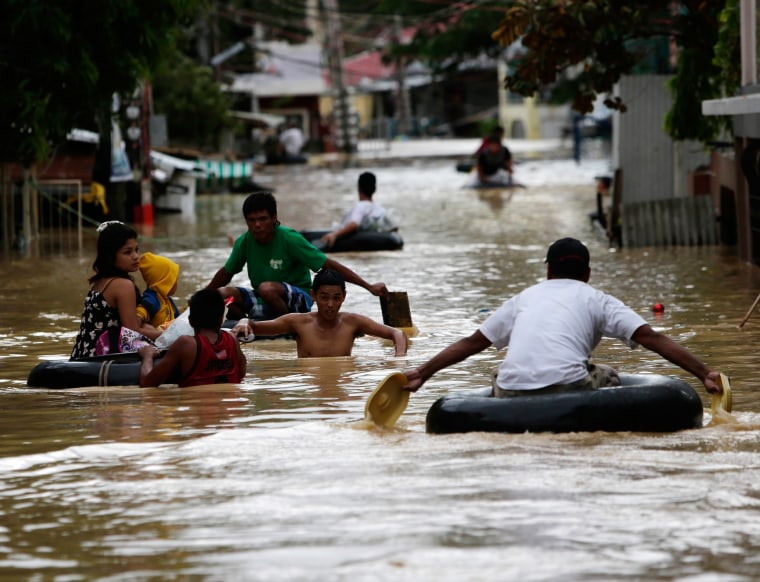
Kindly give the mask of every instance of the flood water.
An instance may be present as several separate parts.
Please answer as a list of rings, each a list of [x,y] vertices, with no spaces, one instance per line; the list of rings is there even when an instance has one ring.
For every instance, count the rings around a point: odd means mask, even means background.
[[[417,333],[406,357],[395,358],[390,344],[373,338],[358,338],[352,357],[298,361],[291,340],[260,341],[245,345],[250,372],[242,385],[184,389],[135,387],[34,390],[25,387],[28,372],[39,361],[69,357],[94,256],[94,239],[88,231],[85,251],[48,251],[33,259],[0,259],[0,580],[441,580],[754,580],[760,571],[760,402],[754,368],[760,343],[760,311],[740,330],[737,326],[760,290],[760,274],[727,247],[611,250],[590,228],[587,214],[594,206],[594,175],[609,169],[604,161],[524,161],[515,174],[527,187],[504,192],[462,190],[466,176],[455,172],[453,161],[430,161],[368,168],[379,177],[376,198],[402,221],[403,251],[334,255],[369,281],[384,281],[392,291],[407,291]],[[451,392],[482,387],[503,355],[492,349],[439,373],[414,395],[394,430],[367,429],[361,422],[367,396],[385,375],[421,363],[451,342],[473,331],[506,297],[544,278],[546,245],[563,235],[582,238],[592,251],[592,284],[621,298],[656,326],[733,379],[734,414],[717,422],[709,417],[710,402],[697,380],[653,354],[604,339],[594,357],[623,371],[677,375],[699,390],[705,406],[705,428],[672,434],[607,433],[426,435],[425,414],[436,398]],[[141,250],[163,253],[181,264],[180,303],[209,280],[229,254],[225,235],[242,233],[241,195],[199,195],[195,221],[160,215],[153,229],[141,232]],[[326,228],[355,200],[358,169],[299,168],[276,169],[260,179],[276,189],[281,222],[296,228]],[[382,319],[378,298],[350,285],[344,309]],[[650,306],[663,302],[666,313],[655,317]]]

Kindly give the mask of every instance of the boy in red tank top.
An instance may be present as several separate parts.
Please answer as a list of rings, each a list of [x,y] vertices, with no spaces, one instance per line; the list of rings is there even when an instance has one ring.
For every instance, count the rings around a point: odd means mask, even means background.
[[[159,351],[151,345],[139,350],[142,361],[140,376],[140,386],[158,386],[164,383],[176,383],[181,387],[223,383],[240,383],[246,373],[247,361],[235,336],[221,329],[224,317],[224,299],[216,290],[204,289],[195,293],[191,298],[189,320],[195,332],[194,336],[184,335],[177,339],[169,348],[165,355],[154,364],[154,360]]]

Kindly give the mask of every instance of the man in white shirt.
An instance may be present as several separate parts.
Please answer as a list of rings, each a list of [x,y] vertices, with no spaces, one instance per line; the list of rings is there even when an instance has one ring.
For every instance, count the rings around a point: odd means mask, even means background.
[[[717,382],[720,373],[710,369],[685,348],[649,326],[643,318],[614,297],[597,290],[587,284],[590,276],[590,259],[588,250],[578,239],[564,238],[552,243],[547,252],[547,280],[528,288],[508,300],[471,335],[455,342],[418,367],[404,372],[408,380],[407,390],[416,391],[436,372],[460,361],[493,345],[498,348],[510,347],[493,381],[494,396],[506,397],[597,388],[616,384],[617,374],[612,368],[590,365],[587,360],[603,336],[619,339],[632,348],[639,344],[653,351],[697,377],[703,384],[708,393],[722,393]]]
[[[279,135],[279,140],[286,157],[296,157],[300,156],[305,140],[303,132],[295,123],[290,122],[287,128]]]
[[[337,239],[359,231],[384,232],[391,232],[398,229],[394,222],[389,218],[385,209],[381,206],[374,202],[372,198],[376,189],[376,178],[374,174],[369,172],[364,172],[358,178],[358,202],[343,217],[338,227],[321,237],[322,248],[331,248]]]

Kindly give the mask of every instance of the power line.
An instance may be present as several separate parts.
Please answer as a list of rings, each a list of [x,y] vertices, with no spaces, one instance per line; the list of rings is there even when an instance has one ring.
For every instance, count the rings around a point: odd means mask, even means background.
[[[314,14],[337,17],[342,21],[355,22],[355,17],[360,16],[381,21],[380,27],[383,27],[382,21],[389,21],[386,31],[371,38],[349,32],[342,32],[341,37],[357,45],[372,49],[376,47],[376,39],[381,36],[393,37],[391,25],[396,15],[389,14],[332,8],[335,4],[325,3],[321,10],[304,4],[301,8],[287,3],[282,0],[273,0],[270,4],[304,18]],[[404,20],[409,23],[405,28],[423,29],[432,25],[449,25],[468,10],[477,10],[502,11],[505,9],[485,4],[492,4],[491,0],[478,0],[452,3],[447,0],[416,0],[429,4],[441,6],[441,8],[430,13],[422,15],[403,15]],[[292,21],[283,16],[268,14],[237,7],[219,2],[219,14],[224,18],[243,27],[259,23],[289,40],[305,41],[307,36],[294,32]],[[284,60],[300,63],[310,67],[317,67],[313,62],[308,62],[285,55],[275,55]],[[251,45],[252,36],[245,40]]]

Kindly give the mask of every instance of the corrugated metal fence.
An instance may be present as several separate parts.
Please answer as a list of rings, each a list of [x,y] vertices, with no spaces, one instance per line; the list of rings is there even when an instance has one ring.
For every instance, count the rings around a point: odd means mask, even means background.
[[[632,247],[651,246],[690,246],[718,244],[717,224],[713,200],[709,195],[688,197],[633,203],[622,205],[622,233],[624,246]]]

